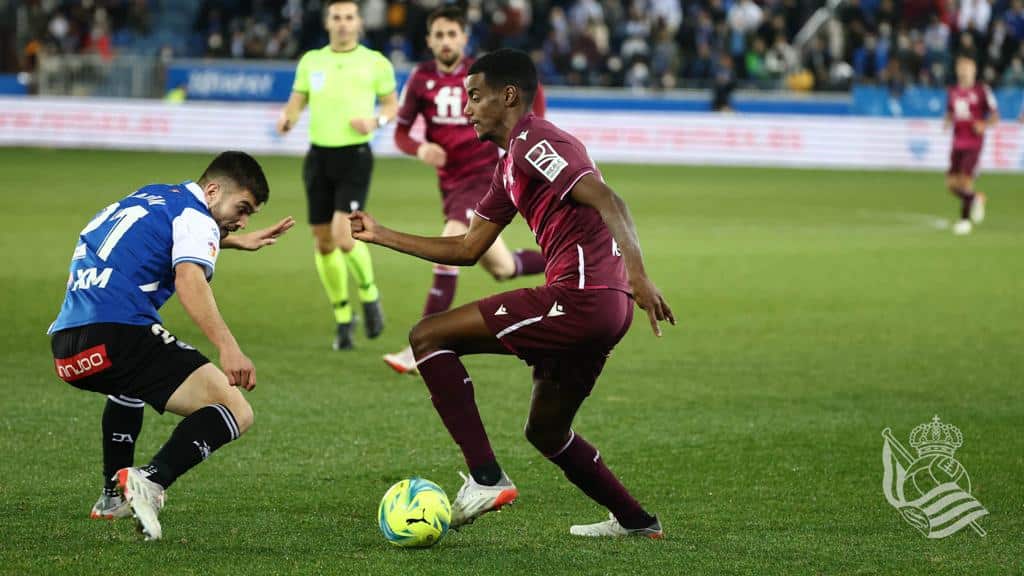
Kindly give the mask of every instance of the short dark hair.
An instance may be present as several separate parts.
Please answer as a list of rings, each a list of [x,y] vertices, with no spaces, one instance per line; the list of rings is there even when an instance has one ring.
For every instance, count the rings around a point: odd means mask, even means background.
[[[358,12],[360,8],[360,4],[359,0],[324,0],[322,4],[322,12],[324,19],[327,16],[329,8],[333,5],[337,4],[348,3],[355,4]]]
[[[439,8],[430,13],[427,19],[427,31],[429,32],[434,22],[439,19],[446,19],[458,23],[461,28],[465,29],[467,25],[467,18],[465,12],[457,6],[453,5],[448,5]]]
[[[215,178],[225,178],[232,181],[242,189],[250,191],[259,206],[265,203],[269,200],[269,187],[263,171],[259,163],[247,153],[239,151],[226,151],[221,153],[211,162],[199,179],[200,186]]]
[[[537,90],[538,80],[536,67],[528,54],[520,50],[503,48],[487,54],[475,61],[468,71],[468,75],[483,73],[488,86],[499,89],[509,85],[514,86],[520,91],[527,109],[531,107]]]

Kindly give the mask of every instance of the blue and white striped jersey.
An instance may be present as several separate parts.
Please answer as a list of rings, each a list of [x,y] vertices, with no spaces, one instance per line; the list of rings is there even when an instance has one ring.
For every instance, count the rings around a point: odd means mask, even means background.
[[[144,187],[99,212],[81,232],[72,258],[63,307],[48,332],[97,323],[114,323],[141,325],[161,322],[158,310],[174,292],[174,266],[181,262],[195,262],[205,269],[207,280],[212,278],[219,249],[220,231],[207,206],[202,189],[192,181],[176,185],[155,184]]]

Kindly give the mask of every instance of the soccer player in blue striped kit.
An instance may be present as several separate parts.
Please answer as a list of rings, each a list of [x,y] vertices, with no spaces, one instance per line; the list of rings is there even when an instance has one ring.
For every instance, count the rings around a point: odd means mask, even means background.
[[[243,352],[219,312],[210,285],[220,248],[255,250],[272,243],[295,224],[290,216],[270,227],[246,235],[234,235],[269,198],[269,188],[259,163],[244,152],[228,151],[217,156],[197,182],[147,185],[99,212],[81,232],[71,260],[66,296],[59,314],[49,330],[57,377],[78,388],[101,393],[109,397],[103,415],[104,491],[91,512],[93,518],[116,518],[134,515],[146,539],[157,540],[163,535],[158,516],[164,504],[164,492],[175,480],[226,443],[236,439],[251,426],[254,412],[238,388],[252,389],[257,384],[254,364]],[[185,417],[146,467],[133,468],[134,446],[142,426],[144,402],[162,413],[166,410]],[[162,326],[158,310],[176,291],[185,311],[220,352],[220,369],[194,348],[176,338]]]

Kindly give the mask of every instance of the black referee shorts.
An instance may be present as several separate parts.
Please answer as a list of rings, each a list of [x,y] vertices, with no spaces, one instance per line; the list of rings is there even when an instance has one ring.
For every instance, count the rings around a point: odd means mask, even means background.
[[[336,210],[347,213],[365,209],[373,166],[373,153],[368,143],[342,147],[323,147],[312,145],[304,159],[303,174],[308,204],[309,223],[314,225],[330,223]]]
[[[210,362],[204,355],[172,335],[159,324],[145,325],[131,325],[111,323],[99,323],[58,331],[51,336],[51,345],[57,377],[78,388],[113,396],[121,396],[143,400],[162,413],[168,400],[177,389],[195,370]]]

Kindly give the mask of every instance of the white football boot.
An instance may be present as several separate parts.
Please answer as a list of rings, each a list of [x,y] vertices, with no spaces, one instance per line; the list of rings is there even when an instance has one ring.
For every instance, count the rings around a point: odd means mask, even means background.
[[[972,230],[972,224],[970,220],[966,219],[961,219],[954,224],[953,228],[953,232],[955,235],[962,236],[970,234]]]
[[[416,365],[416,361],[411,348],[407,346],[402,351],[383,355],[383,361],[399,374],[417,374],[418,370]]]
[[[164,507],[165,491],[163,487],[147,478],[143,472],[137,468],[123,468],[117,472],[117,486],[122,492],[124,498],[130,506],[138,525],[138,529],[144,536],[146,540],[159,540],[162,536],[162,529],[158,517],[160,510]]]
[[[636,529],[628,529],[622,526],[613,514],[609,513],[609,520],[592,524],[570,526],[570,534],[577,536],[590,537],[611,537],[615,538],[637,536],[660,540],[664,535],[660,522],[656,516],[654,523],[647,527]]]
[[[980,192],[976,194],[971,206],[970,215],[970,219],[973,224],[980,224],[985,219],[985,206],[987,199],[985,195]]]
[[[121,495],[110,495],[103,493],[91,509],[90,518],[112,520],[128,517],[132,515],[131,507]]]
[[[451,506],[451,517],[450,528],[456,529],[464,525],[471,524],[477,518],[486,512],[499,510],[504,506],[511,504],[518,498],[518,490],[504,472],[500,481],[495,486],[488,486],[477,483],[471,476],[459,472],[464,482]]]

